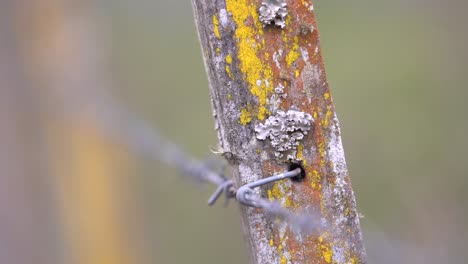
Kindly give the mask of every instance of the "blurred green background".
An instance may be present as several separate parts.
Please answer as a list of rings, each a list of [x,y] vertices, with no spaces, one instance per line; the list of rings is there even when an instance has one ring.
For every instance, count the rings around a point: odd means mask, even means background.
[[[328,79],[342,127],[344,147],[359,210],[363,214],[362,225],[370,263],[462,263],[467,258],[468,228],[468,194],[465,190],[468,186],[468,119],[467,58],[468,19],[465,13],[468,7],[465,1],[343,1],[317,0],[315,5]],[[121,97],[128,98],[130,103],[174,140],[186,147],[201,159],[208,153],[208,147],[216,144],[205,75],[189,3],[162,1],[155,3],[144,2],[138,8],[134,2],[114,1],[109,16],[112,21],[113,64],[120,79]],[[170,263],[220,263],[246,263],[235,205],[226,209],[208,208],[204,205],[206,194],[197,193],[192,186],[180,182],[170,169],[157,164],[146,168],[142,181],[146,188],[148,207],[154,210],[156,239],[161,245],[154,248]],[[180,199],[169,208],[165,202],[167,194],[161,190],[176,191]],[[177,239],[171,239],[171,227],[180,229]],[[162,172],[160,177],[154,177],[155,171]],[[181,249],[185,254],[177,254]]]
[[[468,257],[468,192],[468,103],[468,70],[468,21],[466,1],[423,0],[373,1],[367,0],[345,1],[319,0],[314,2],[328,79],[342,128],[343,140],[348,166],[360,213],[364,215],[361,222],[370,263],[464,263]],[[203,160],[210,156],[209,146],[217,146],[206,77],[189,1],[106,0],[87,5],[75,4],[69,10],[87,9],[94,19],[91,26],[97,33],[103,55],[106,76],[110,81],[110,93],[138,116],[145,119],[171,140],[182,146],[195,157]],[[125,226],[139,226],[126,232],[139,243],[130,243],[129,247],[138,247],[144,263],[248,263],[247,252],[243,241],[237,205],[208,207],[205,202],[213,190],[213,186],[200,186],[186,180],[176,171],[164,164],[146,160],[123,151],[132,161],[127,174],[132,176],[121,181],[125,185],[131,182],[130,211],[125,217]],[[60,223],[45,234],[53,233],[58,247],[51,246],[60,259],[66,259],[60,250],[63,246]]]

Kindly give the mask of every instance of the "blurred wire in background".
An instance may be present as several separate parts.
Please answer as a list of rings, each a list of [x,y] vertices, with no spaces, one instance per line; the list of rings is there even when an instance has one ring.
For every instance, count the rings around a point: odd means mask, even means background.
[[[160,143],[151,131],[153,122],[196,157],[202,157],[208,153],[208,145],[216,145],[206,80],[189,2],[165,1],[76,1],[45,0],[41,1],[10,0],[0,2],[0,227],[0,263],[189,263],[247,263],[236,207],[207,208],[206,190],[202,192],[177,178],[173,171],[153,161]],[[465,246],[468,241],[467,179],[468,119],[466,68],[468,69],[466,1],[319,1],[315,4],[328,76],[341,122],[348,163],[360,210],[365,216],[362,222],[370,263],[463,263],[468,257]],[[144,151],[151,162],[142,162],[129,147]],[[126,108],[141,112],[141,119],[122,110]],[[125,145],[115,144],[116,139],[126,141]],[[117,104],[111,94],[123,99]]]

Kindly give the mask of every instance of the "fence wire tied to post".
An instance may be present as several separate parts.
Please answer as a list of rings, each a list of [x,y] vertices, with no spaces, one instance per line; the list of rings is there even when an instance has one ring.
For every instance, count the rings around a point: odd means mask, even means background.
[[[184,152],[178,146],[173,143],[163,139],[159,134],[156,134],[160,145],[159,154],[162,150],[165,155],[158,155],[161,161],[178,169],[186,175],[193,177],[197,180],[214,184],[217,188],[208,200],[208,205],[213,205],[219,198],[224,193],[227,202],[234,197],[241,205],[263,209],[268,216],[275,217],[291,224],[292,228],[300,232],[309,233],[315,230],[320,226],[320,222],[319,218],[313,214],[296,214],[289,210],[281,206],[278,202],[270,201],[259,196],[253,192],[253,188],[277,181],[298,176],[301,172],[300,168],[262,179],[236,188],[233,181],[227,178],[222,174],[216,172],[209,166],[197,160],[192,158]]]
[[[269,216],[288,222],[295,231],[306,233],[311,232],[322,226],[318,214],[297,214],[283,207],[277,202],[262,198],[254,193],[252,189],[271,182],[296,176],[298,172],[291,171],[265,178],[242,186],[238,189],[234,186],[234,182],[226,177],[221,173],[216,172],[210,165],[193,158],[176,144],[168,140],[161,135],[157,129],[150,125],[144,120],[137,117],[128,112],[116,102],[112,100],[104,100],[102,107],[91,115],[101,127],[110,137],[127,146],[137,153],[151,160],[159,161],[179,170],[186,178],[203,183],[210,183],[217,186],[215,191],[208,200],[208,205],[213,205],[224,192],[226,199],[226,203],[231,199],[235,199],[241,204],[245,206],[260,208]],[[239,191],[245,194],[244,196],[238,195]]]

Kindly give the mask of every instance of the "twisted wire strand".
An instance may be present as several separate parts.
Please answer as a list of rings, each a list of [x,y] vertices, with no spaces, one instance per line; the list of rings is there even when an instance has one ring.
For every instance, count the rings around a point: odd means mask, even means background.
[[[223,193],[226,195],[226,202],[231,198],[235,198],[238,189],[234,187],[233,181],[228,179],[207,167],[200,162],[194,159],[190,159],[189,156],[174,144],[166,140],[163,143],[166,149],[172,149],[172,157],[169,156],[164,159],[170,165],[177,167],[188,174],[217,185],[217,189],[209,199],[208,204],[212,206]],[[276,202],[272,202],[257,195],[250,193],[247,198],[257,205],[256,207],[262,208],[268,216],[290,223],[292,228],[298,232],[308,234],[320,227],[320,222],[319,217],[313,214],[297,214],[287,209]],[[188,165],[184,165],[184,161],[188,161]],[[176,160],[179,162],[172,162]]]
[[[106,98],[98,108],[88,113],[87,117],[95,120],[108,136],[131,149],[136,153],[149,159],[158,161],[179,170],[185,176],[189,179],[205,183],[210,183],[216,185],[217,189],[209,199],[208,204],[213,205],[224,192],[227,201],[236,197],[237,189],[232,181],[206,164],[194,158],[185,151],[179,146],[162,136],[158,129],[150,125],[144,120],[133,115],[111,98]],[[258,207],[263,209],[267,215],[290,223],[292,228],[300,232],[309,232],[317,228],[319,223],[318,218],[308,214],[297,214],[283,207],[276,202],[271,202],[252,193],[248,196]]]
[[[155,159],[177,169],[190,178],[216,185],[217,189],[209,199],[207,204],[213,205],[224,192],[227,201],[232,198],[235,198],[237,190],[232,180],[228,179],[202,162],[193,158],[176,144],[162,137],[160,133],[154,128],[152,128],[140,121],[139,123],[128,127],[133,127],[132,134],[138,144],[135,145],[139,151],[144,150],[144,153],[151,158]],[[268,216],[290,223],[292,228],[302,233],[309,233],[317,229],[320,223],[319,218],[311,214],[297,214],[283,207],[278,202],[272,202],[257,195],[252,194],[248,197],[266,212]]]

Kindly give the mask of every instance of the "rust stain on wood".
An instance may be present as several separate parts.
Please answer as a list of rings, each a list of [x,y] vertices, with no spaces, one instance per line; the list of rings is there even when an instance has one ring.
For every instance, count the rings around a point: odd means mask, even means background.
[[[349,179],[341,141],[340,129],[326,77],[315,16],[312,2],[303,0],[287,1],[286,27],[282,28],[275,26],[264,26],[259,20],[258,9],[263,1],[257,0],[229,0],[210,3],[193,0],[194,9],[209,76],[213,107],[221,146],[233,155],[229,161],[235,169],[238,184],[249,182],[256,179],[284,171],[288,164],[276,158],[273,149],[265,142],[257,141],[253,127],[279,110],[286,111],[294,107],[314,117],[314,124],[297,149],[297,155],[308,176],[300,184],[289,181],[274,184],[262,189],[262,195],[281,202],[285,206],[297,212],[307,210],[318,214],[323,225],[310,235],[297,234],[286,223],[277,225],[263,216],[261,211],[254,209],[243,209],[248,238],[252,249],[252,262],[257,263],[365,263],[365,257],[355,200]],[[212,21],[219,21],[218,25],[205,25]],[[274,93],[278,86],[282,94]],[[227,64],[226,55],[231,58]]]

